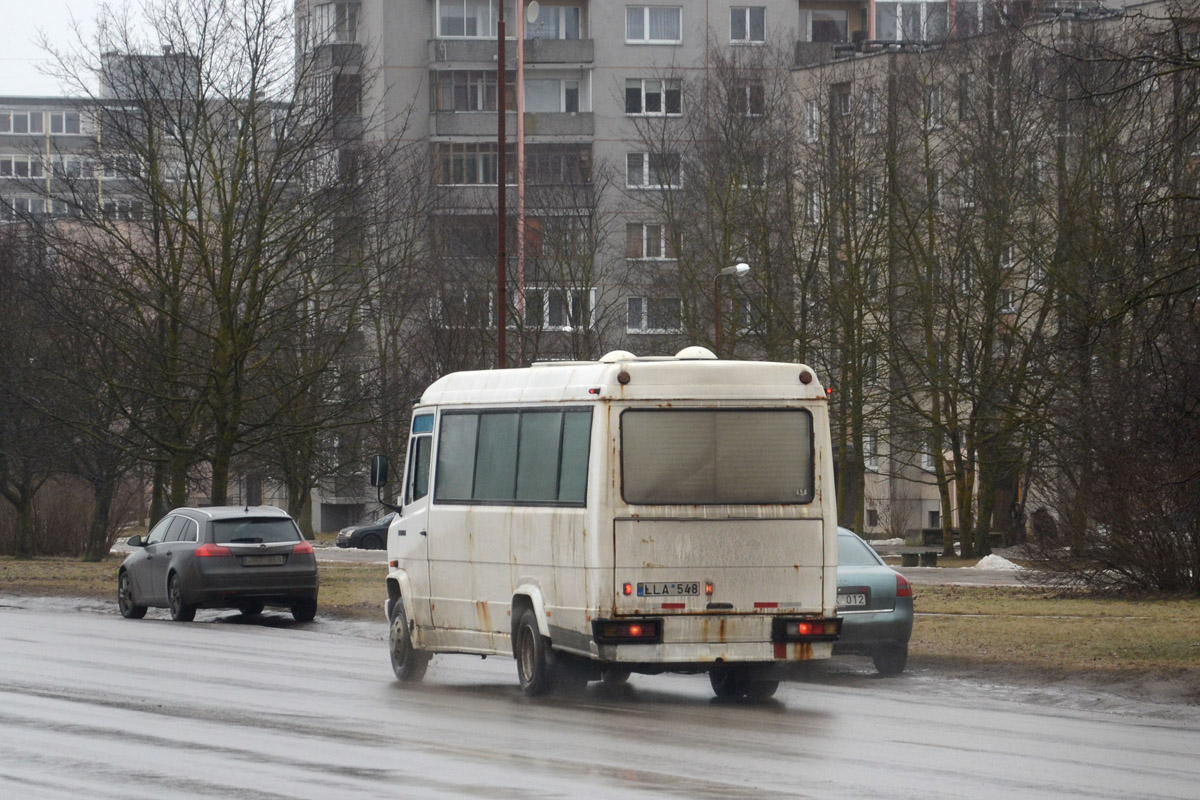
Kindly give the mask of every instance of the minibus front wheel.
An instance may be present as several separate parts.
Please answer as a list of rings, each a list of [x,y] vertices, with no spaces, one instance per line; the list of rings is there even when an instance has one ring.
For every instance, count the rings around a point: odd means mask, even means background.
[[[401,598],[397,598],[394,606],[390,631],[390,652],[393,671],[398,680],[405,683],[416,683],[422,681],[432,654],[413,648],[408,621]]]
[[[517,628],[515,652],[521,689],[528,696],[536,696],[544,693],[552,687],[555,664],[549,643],[539,632],[536,615],[532,609],[526,609],[520,618]]]

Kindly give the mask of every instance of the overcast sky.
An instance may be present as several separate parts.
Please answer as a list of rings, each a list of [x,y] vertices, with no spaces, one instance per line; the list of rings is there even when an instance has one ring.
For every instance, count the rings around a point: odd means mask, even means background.
[[[56,80],[41,73],[38,67],[46,65],[46,53],[38,46],[39,32],[44,32],[56,47],[69,48],[75,40],[71,28],[72,15],[89,31],[103,0],[0,0],[0,21],[7,33],[4,47],[0,54],[0,95],[52,96],[64,94]],[[123,0],[109,3],[115,7],[123,6]]]

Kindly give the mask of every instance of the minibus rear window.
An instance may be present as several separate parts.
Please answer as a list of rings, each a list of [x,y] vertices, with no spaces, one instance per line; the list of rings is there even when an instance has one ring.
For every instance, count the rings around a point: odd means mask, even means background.
[[[621,414],[622,496],[628,504],[686,505],[723,504],[804,504],[814,500],[813,462],[813,429],[811,413],[803,409],[629,409]]]

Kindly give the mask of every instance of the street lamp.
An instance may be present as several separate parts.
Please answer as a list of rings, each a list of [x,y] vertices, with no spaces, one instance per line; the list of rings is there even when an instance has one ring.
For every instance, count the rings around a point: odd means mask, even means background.
[[[714,328],[715,334],[714,341],[717,358],[721,356],[721,349],[720,286],[722,277],[733,276],[739,278],[747,274],[750,270],[749,264],[741,262],[732,266],[721,269],[714,278],[713,286],[714,308]]]

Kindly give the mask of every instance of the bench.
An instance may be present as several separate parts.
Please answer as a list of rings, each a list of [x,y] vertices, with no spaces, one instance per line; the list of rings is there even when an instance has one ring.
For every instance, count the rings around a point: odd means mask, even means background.
[[[902,567],[937,567],[937,556],[942,552],[942,547],[918,546],[894,546],[882,545],[874,549],[882,555],[900,555]]]

